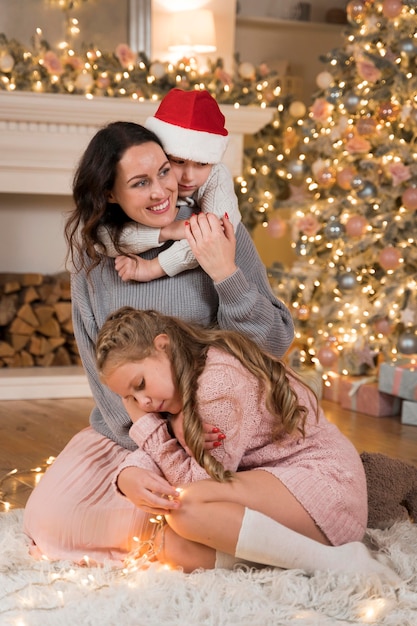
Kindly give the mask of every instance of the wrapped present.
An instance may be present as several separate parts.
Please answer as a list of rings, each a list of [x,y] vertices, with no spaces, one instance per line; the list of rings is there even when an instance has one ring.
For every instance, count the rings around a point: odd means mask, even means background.
[[[368,415],[377,416],[394,416],[400,414],[401,406],[401,400],[397,397],[379,390],[376,377],[354,377],[346,376],[341,378],[340,385],[339,401],[342,408],[349,409]]]
[[[417,426],[417,402],[405,400],[402,402],[401,415],[401,423],[404,424],[414,425]]]
[[[325,374],[323,374],[323,391],[322,395],[323,399],[338,403],[339,401],[340,385],[341,375],[335,372],[328,372]]]
[[[417,365],[408,361],[406,362],[387,362],[381,363],[379,370],[378,385],[380,391],[408,400],[417,400]]]

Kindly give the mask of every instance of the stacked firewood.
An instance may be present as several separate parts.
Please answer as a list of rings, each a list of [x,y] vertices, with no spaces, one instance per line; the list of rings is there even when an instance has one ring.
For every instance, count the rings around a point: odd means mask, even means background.
[[[43,367],[58,366],[81,365],[73,333],[69,274],[65,272],[55,275],[44,275],[36,273],[0,274],[0,367],[26,367],[39,366]]]

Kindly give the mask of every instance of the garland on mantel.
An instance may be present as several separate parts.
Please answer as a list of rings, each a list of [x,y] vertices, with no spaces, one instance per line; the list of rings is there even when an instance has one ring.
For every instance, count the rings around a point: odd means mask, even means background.
[[[220,104],[255,105],[263,107],[275,107],[282,104],[281,90],[279,76],[264,63],[257,66],[249,62],[240,62],[236,55],[233,75],[226,71],[221,58],[209,64],[209,69],[201,72],[195,59],[183,58],[175,64],[158,61],[150,61],[143,52],[136,53],[126,44],[120,43],[113,52],[102,52],[93,45],[78,52],[68,48],[54,51],[47,41],[42,38],[39,28],[33,39],[32,49],[28,49],[15,39],[8,39],[4,33],[0,33],[0,89],[7,91],[24,91],[84,95],[89,99],[98,96],[128,98],[141,101],[161,99],[173,86],[188,89],[207,89]]]

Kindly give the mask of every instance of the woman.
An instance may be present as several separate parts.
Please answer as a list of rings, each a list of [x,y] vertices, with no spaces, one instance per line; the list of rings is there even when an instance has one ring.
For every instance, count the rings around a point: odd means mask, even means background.
[[[132,422],[118,396],[101,384],[96,369],[94,347],[98,332],[108,315],[125,304],[141,310],[153,308],[189,321],[242,331],[276,355],[283,355],[293,340],[293,325],[289,311],[272,293],[265,271],[250,237],[242,224],[238,226],[235,237],[232,225],[225,219],[223,224],[213,215],[194,214],[189,206],[177,207],[177,182],[158,138],[150,131],[135,123],[115,122],[98,131],[87,147],[76,171],[73,188],[75,208],[68,218],[65,230],[73,265],[71,282],[74,332],[82,361],[96,404],[91,414],[89,427],[74,437],[46,473],[29,498],[25,511],[24,528],[34,544],[34,549],[52,558],[69,558],[78,562],[86,556],[100,562],[106,559],[122,560],[135,545],[134,536],[146,537],[151,530],[146,515],[126,498],[119,497],[110,486],[115,470],[136,446],[128,434]],[[136,221],[153,228],[165,229],[165,237],[177,238],[175,225],[180,220],[188,221],[187,238],[200,267],[174,276],[143,283],[121,281],[114,267],[114,260],[98,252],[100,227],[105,226],[115,235],[115,246],[119,245],[118,236],[127,221]],[[124,489],[140,492],[152,501],[161,501],[157,493],[176,494],[167,481],[151,472],[142,471],[140,486],[135,478]],[[154,258],[161,251],[161,247],[142,254],[145,259]]]
[[[367,521],[367,496],[364,470],[358,452],[336,426],[327,421],[312,392],[293,375],[282,363],[242,334],[232,331],[203,328],[154,311],[140,311],[124,306],[108,318],[98,335],[96,351],[98,368],[102,381],[121,397],[132,418],[131,436],[138,444],[138,449],[130,454],[119,469],[141,467],[152,469],[180,489],[180,496],[165,503],[165,514],[169,527],[156,555],[159,560],[192,571],[199,567],[215,567],[215,549],[260,563],[313,570],[327,569],[385,573],[385,568],[371,557],[362,543]],[[212,453],[204,449],[203,419],[228,433],[224,446]],[[170,435],[171,428],[177,433],[177,440]]]

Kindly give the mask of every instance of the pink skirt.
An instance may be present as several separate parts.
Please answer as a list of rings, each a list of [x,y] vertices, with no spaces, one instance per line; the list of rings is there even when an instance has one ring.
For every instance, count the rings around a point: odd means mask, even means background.
[[[130,452],[97,432],[90,426],[74,436],[41,479],[29,498],[24,513],[24,530],[33,543],[32,552],[34,556],[46,555],[51,560],[64,559],[82,563],[87,555],[89,560],[99,563],[109,560],[120,562],[133,550],[138,547],[135,537],[145,541],[151,534],[153,525],[149,521],[150,516],[133,505],[129,500],[118,493],[112,482],[117,468]]]

